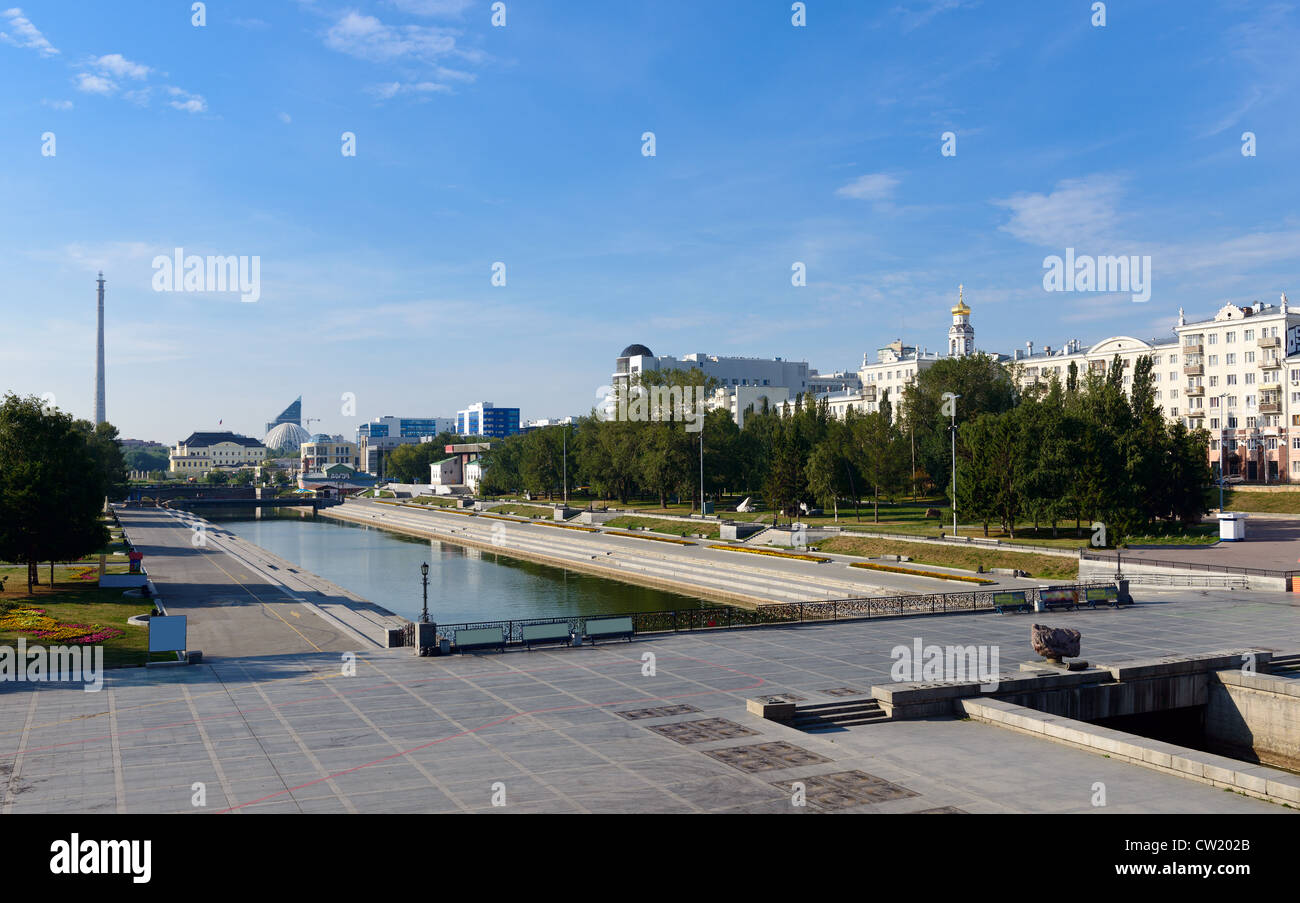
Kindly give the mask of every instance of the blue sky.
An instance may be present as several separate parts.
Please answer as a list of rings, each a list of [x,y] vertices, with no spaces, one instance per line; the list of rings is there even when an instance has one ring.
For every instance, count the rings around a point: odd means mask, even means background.
[[[641,341],[659,354],[714,353],[805,359],[823,371],[852,367],[894,337],[942,350],[958,283],[964,283],[981,349],[1167,334],[1180,306],[1199,317],[1230,301],[1300,299],[1300,218],[1297,187],[1300,12],[1292,2],[1112,0],[1103,27],[1092,26],[1091,0],[807,1],[807,27],[792,27],[790,1],[506,2],[506,27],[491,26],[490,0],[208,2],[206,27],[192,27],[189,2],[22,1],[0,17],[0,390],[53,395],[62,409],[92,415],[95,270],[108,279],[108,416],[126,436],[169,442],[218,423],[252,435],[300,393],[314,428],[351,435],[358,420],[383,414],[448,416],[475,400],[520,406],[525,419],[587,412],[622,346]],[[1044,292],[1043,259],[1070,246],[1082,254],[1151,255],[1152,300],[1138,305],[1126,294]],[[153,259],[180,246],[188,253],[260,256],[262,298],[152,291]],[[941,155],[942,132],[957,133],[957,155]],[[807,264],[808,285],[791,286],[793,262]],[[342,132],[356,134],[357,156],[341,155]],[[641,155],[643,132],[656,133],[656,157]],[[1242,132],[1255,133],[1257,156],[1242,156]],[[490,284],[495,261],[506,263],[506,286]],[[356,417],[341,414],[345,392],[356,394]],[[54,132],[56,156],[42,156],[44,133]]]

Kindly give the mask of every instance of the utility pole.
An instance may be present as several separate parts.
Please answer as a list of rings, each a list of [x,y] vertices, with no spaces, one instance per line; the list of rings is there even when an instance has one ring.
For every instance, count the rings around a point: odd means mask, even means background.
[[[699,441],[700,451],[700,513],[702,517],[705,512],[704,468],[703,462],[704,458],[703,454],[704,448],[703,438],[704,440],[703,424],[701,424],[700,437]]]

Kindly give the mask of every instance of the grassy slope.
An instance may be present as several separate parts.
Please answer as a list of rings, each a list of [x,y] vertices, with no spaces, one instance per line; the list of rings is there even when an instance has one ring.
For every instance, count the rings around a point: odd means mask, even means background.
[[[1034,577],[1049,579],[1074,579],[1078,572],[1077,560],[1058,556],[930,544],[847,536],[828,539],[815,544],[820,551],[832,553],[870,557],[885,555],[902,555],[911,557],[914,562],[974,571],[981,566],[987,571],[992,568],[1019,568]]]
[[[1300,514],[1300,491],[1261,492],[1226,490],[1224,503],[1225,510],[1247,512]]]
[[[620,529],[627,529],[633,527],[644,527],[651,531],[685,537],[693,537],[703,532],[707,538],[716,539],[721,535],[719,525],[707,523],[692,523],[643,517],[621,516],[606,522],[604,526]]]

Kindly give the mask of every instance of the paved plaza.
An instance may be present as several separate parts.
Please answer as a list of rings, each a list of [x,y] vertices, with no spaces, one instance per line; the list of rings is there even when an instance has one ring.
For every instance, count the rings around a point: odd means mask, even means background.
[[[1004,672],[1029,659],[1028,630],[1035,619],[1083,631],[1083,656],[1097,664],[1245,646],[1300,652],[1300,607],[1281,594],[1206,592],[1162,594],[1141,590],[1136,608],[1037,615],[962,614],[681,634],[584,647],[419,659],[406,650],[361,651],[352,677],[338,652],[226,659],[196,666],[112,671],[99,694],[66,685],[0,685],[0,812],[777,812],[1188,812],[1286,813],[1275,805],[980,723],[947,718],[866,725],[813,736],[746,713],[745,699],[776,695],[823,703],[888,682],[892,648],[914,643],[998,645]],[[1106,785],[1107,806],[1092,806],[1097,781]],[[807,806],[791,804],[795,781],[806,789]],[[206,806],[194,806],[200,783]]]

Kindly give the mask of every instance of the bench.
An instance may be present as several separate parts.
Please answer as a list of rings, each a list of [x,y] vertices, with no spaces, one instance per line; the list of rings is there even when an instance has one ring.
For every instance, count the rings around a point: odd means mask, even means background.
[[[1015,611],[1027,613],[1031,610],[1031,604],[1027,601],[1025,591],[1015,592],[997,592],[993,594],[993,605],[999,614],[1004,614],[1010,611]]]
[[[632,618],[628,616],[588,619],[585,625],[586,636],[594,643],[598,639],[625,638],[630,642],[635,632]]]
[[[522,639],[527,648],[531,649],[532,645],[550,643],[564,644],[569,642],[571,637],[568,621],[546,624],[531,624],[522,626]]]
[[[504,651],[505,641],[505,633],[503,628],[498,626],[481,628],[461,629],[455,631],[455,646],[460,653],[476,649],[496,647],[499,651]]]
[[[1087,604],[1094,609],[1099,605],[1104,604],[1116,608],[1126,604],[1134,604],[1130,597],[1122,602],[1118,586],[1111,585],[1102,587],[1091,587],[1086,589]]]
[[[1053,611],[1058,609],[1075,610],[1078,606],[1078,597],[1076,591],[1072,589],[1050,589],[1041,591],[1040,599],[1044,611]]]

